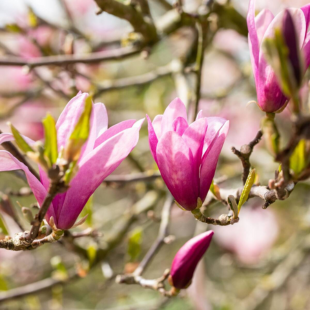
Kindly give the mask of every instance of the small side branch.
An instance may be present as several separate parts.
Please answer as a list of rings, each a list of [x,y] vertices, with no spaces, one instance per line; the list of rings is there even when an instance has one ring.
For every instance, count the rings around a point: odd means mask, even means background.
[[[134,272],[134,275],[139,276],[141,275],[147,266],[158,251],[163,244],[165,239],[166,236],[167,238],[168,233],[168,229],[170,221],[170,217],[171,209],[173,205],[174,201],[173,198],[169,192],[168,196],[162,210],[160,227],[159,230],[157,239],[155,241],[141,262],[137,268]]]
[[[258,131],[258,132],[254,140],[253,140],[248,144],[241,146],[240,151],[238,150],[234,147],[232,147],[232,151],[241,161],[243,167],[243,171],[242,178],[243,184],[245,184],[251,168],[250,157],[252,153],[254,148],[260,141],[263,135],[262,131]]]

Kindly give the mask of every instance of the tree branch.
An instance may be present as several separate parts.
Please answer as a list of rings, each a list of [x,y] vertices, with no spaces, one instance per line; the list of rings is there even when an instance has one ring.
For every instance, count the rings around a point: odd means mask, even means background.
[[[78,63],[97,63],[103,61],[107,61],[123,59],[137,54],[142,50],[136,47],[125,47],[127,48],[122,48],[110,50],[94,53],[82,55],[61,55],[55,56],[39,57],[32,59],[27,60],[23,58],[19,57],[4,57],[0,58],[0,66],[28,66],[30,69],[41,66],[48,66],[52,65],[59,66],[68,65]]]
[[[140,276],[143,272],[154,256],[158,251],[160,248],[164,243],[165,236],[166,238],[168,234],[168,228],[169,226],[171,209],[174,203],[174,199],[170,193],[168,193],[168,196],[163,207],[161,217],[161,221],[159,230],[157,238],[143,259],[139,265],[134,272],[134,276]]]
[[[238,150],[234,147],[232,147],[232,151],[241,161],[243,167],[243,171],[242,178],[243,184],[245,184],[249,174],[251,166],[250,161],[250,157],[253,151],[255,145],[257,145],[260,141],[263,135],[263,133],[260,129],[257,134],[254,140],[253,140],[248,144],[241,146],[240,151]]]
[[[103,11],[123,19],[127,20],[132,26],[135,32],[139,33],[143,36],[144,44],[152,44],[158,41],[158,37],[156,29],[151,19],[151,18],[145,16],[139,12],[133,4],[129,4],[127,5],[115,0],[95,0],[99,8]]]

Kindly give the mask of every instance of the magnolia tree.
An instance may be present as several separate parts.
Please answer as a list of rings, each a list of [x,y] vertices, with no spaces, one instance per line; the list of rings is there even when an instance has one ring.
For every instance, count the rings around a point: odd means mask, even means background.
[[[125,295],[124,287],[135,287],[134,294],[144,296],[146,290],[153,293],[155,302],[133,305],[133,309],[161,309],[188,295],[195,309],[285,309],[306,309],[309,305],[308,293],[302,291],[308,284],[309,269],[305,263],[309,246],[308,238],[307,181],[310,176],[309,146],[310,130],[307,69],[310,63],[310,3],[298,8],[286,8],[279,2],[276,16],[266,8],[255,10],[255,0],[249,0],[247,15],[228,1],[200,1],[96,0],[92,1],[45,1],[42,13],[38,6],[27,6],[2,21],[0,68],[1,129],[0,142],[1,199],[0,210],[1,285],[0,301],[11,307],[19,307],[18,298],[25,297],[31,310],[42,301],[38,292],[50,291],[48,306],[52,308],[107,308],[109,301],[78,304],[78,293],[113,289]],[[278,306],[285,287],[301,282],[289,291],[303,299],[298,303],[292,298]],[[58,288],[70,285],[79,279],[82,287],[73,290],[72,300]],[[243,270],[249,273],[251,284],[241,288]],[[279,247],[269,251],[279,233]],[[302,266],[305,276],[293,276]],[[92,287],[83,288],[85,279],[90,279]],[[207,260],[205,271],[202,262],[204,255]],[[94,275],[93,270],[99,271],[100,277]],[[181,308],[192,309],[182,303]]]

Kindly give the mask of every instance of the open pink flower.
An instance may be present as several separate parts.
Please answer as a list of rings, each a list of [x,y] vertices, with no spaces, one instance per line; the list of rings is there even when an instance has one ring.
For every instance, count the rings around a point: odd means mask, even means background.
[[[208,231],[191,239],[182,246],[175,256],[172,263],[170,274],[170,281],[173,286],[178,289],[183,289],[188,287],[191,283],[193,276],[195,270],[198,263],[209,247],[213,235],[213,231]]]
[[[177,202],[187,210],[192,210],[196,208],[198,198],[204,201],[214,176],[218,158],[227,134],[229,126],[229,122],[222,118],[216,117],[202,117],[202,110],[197,116],[196,121],[189,125],[187,121],[186,107],[178,97],[169,104],[163,115],[157,115],[152,123],[147,115],[148,123],[149,141],[151,152],[158,166],[164,181]]]
[[[263,111],[268,112],[275,112],[284,107],[287,102],[287,99],[279,87],[275,73],[269,64],[265,60],[262,49],[262,45],[265,39],[273,36],[275,28],[280,27],[286,12],[284,10],[275,16],[268,10],[262,10],[255,18],[255,0],[250,0],[247,22],[249,31],[249,41],[252,64],[256,86],[258,104]],[[310,5],[308,4],[300,9],[296,8],[288,9],[293,19],[296,31],[300,49],[305,59],[306,68],[308,68],[310,61],[310,36],[307,32],[310,20]]]
[[[76,175],[70,183],[70,187],[68,191],[61,194],[57,194],[48,210],[47,219],[53,216],[56,224],[59,229],[68,229],[72,227],[87,201],[104,179],[115,170],[137,144],[139,137],[139,131],[144,119],[137,122],[130,120],[124,121],[113,126],[108,129],[108,118],[105,106],[101,103],[95,103],[93,108],[89,138],[84,146],[78,163],[79,169]],[[57,130],[57,135],[58,149],[65,147],[70,136],[80,116],[84,109],[85,101],[88,96],[88,93],[78,93],[67,105],[58,119],[56,126]],[[25,173],[29,184],[39,204],[43,203],[49,187],[49,180],[46,174],[40,166],[40,181],[33,175],[29,172],[28,168],[7,151],[0,151],[0,171],[8,171],[22,169]],[[7,141],[13,140],[12,134],[2,134],[0,137],[0,143]],[[29,143],[34,142],[26,138]]]

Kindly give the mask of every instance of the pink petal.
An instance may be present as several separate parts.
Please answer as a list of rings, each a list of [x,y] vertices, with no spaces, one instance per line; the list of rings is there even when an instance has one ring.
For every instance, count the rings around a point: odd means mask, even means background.
[[[306,69],[309,67],[310,63],[310,33],[308,33],[304,44],[303,51],[305,57],[305,61]]]
[[[205,136],[204,142],[203,155],[212,143],[215,137],[217,137],[218,133],[223,126],[227,121],[226,119],[219,117],[209,117],[207,118],[208,126],[207,133]]]
[[[208,123],[207,118],[200,118],[191,124],[185,131],[182,137],[186,144],[190,149],[193,156],[193,161],[197,170],[197,176],[199,173],[199,167],[201,163],[203,147],[204,145],[204,141],[206,134],[208,126]]]
[[[257,77],[256,84],[258,104],[263,111],[268,112],[275,112],[284,106],[287,100],[280,87],[278,83],[277,78],[272,68],[264,59],[260,59],[259,70],[259,77]]]
[[[106,131],[108,126],[108,117],[106,109],[103,103],[97,103],[93,105],[93,109],[91,117],[91,126],[88,140],[87,141],[82,150],[80,158],[81,158],[87,154],[92,150],[94,149],[96,139]]]
[[[85,101],[89,94],[86,93],[79,93],[78,95],[71,99],[59,117],[57,123],[56,122],[58,148],[60,151],[60,148],[65,146],[80,116],[84,109]]]
[[[203,112],[204,111],[200,110],[197,115],[196,117],[196,121],[197,120],[203,117]]]
[[[70,183],[70,188],[67,192],[66,197],[58,218],[58,227],[62,229],[68,229],[73,225],[89,198],[106,177],[113,172],[128,155],[138,142],[139,136],[139,127],[134,127],[122,131],[101,144],[83,158],[84,163],[81,162],[81,165],[77,174]]]
[[[264,8],[255,18],[255,22],[258,39],[259,43],[261,44],[263,37],[268,27],[274,18],[274,16],[269,10],[265,9]]]
[[[39,164],[39,169],[40,179],[42,184],[46,190],[47,192],[49,188],[49,181],[48,177],[46,173],[41,167]],[[14,136],[10,133],[2,133],[4,134],[0,134],[0,144],[4,143],[5,142],[14,141]],[[29,145],[32,145],[36,142],[24,136],[23,137],[25,140]]]
[[[302,10],[300,9],[295,8],[292,8],[288,9],[293,19],[297,36],[298,37],[300,49],[302,48],[304,41],[306,33],[306,23],[305,16]],[[277,14],[269,25],[263,37],[262,42],[267,38],[273,37],[275,29],[281,27],[285,13],[285,10]],[[262,50],[260,53],[260,58],[262,58],[261,53],[262,55]]]
[[[6,151],[1,150],[0,153],[0,171],[2,171],[23,170],[26,176],[29,185],[32,190],[35,197],[39,204],[42,205],[43,202],[47,194],[47,192],[43,185],[37,179],[29,170],[24,164],[20,162],[10,153]],[[48,211],[47,217],[54,216],[55,218],[54,214],[53,205],[51,205]]]
[[[156,149],[157,147],[158,142],[158,138],[157,137],[152,123],[148,115],[146,115],[148,123],[148,132],[149,144],[152,155],[156,163],[157,163]]]
[[[183,102],[178,98],[176,98],[169,104],[164,113],[162,118],[161,127],[161,135],[163,135],[168,131],[173,131],[173,123],[176,118],[181,117],[187,120],[187,117],[186,108]]]
[[[8,133],[3,133],[1,134],[0,135],[0,144],[4,143],[5,142],[10,142],[15,140],[14,136],[12,135],[14,134]],[[36,142],[31,139],[27,137],[22,135],[22,136],[27,143],[31,146]]]
[[[158,144],[156,152],[159,170],[160,170],[162,177],[171,193],[179,204],[187,210],[192,210],[196,208],[199,188],[198,187],[198,175],[195,175],[195,171],[193,163],[193,157],[191,151],[182,138],[176,133],[172,131],[168,131],[163,135]]]
[[[310,4],[306,4],[308,5],[302,7],[301,9],[303,12],[305,17],[306,25],[306,37],[307,35],[308,29],[310,21]]]
[[[163,115],[156,115],[152,123],[154,130],[158,139],[160,139],[161,135],[161,126]]]
[[[128,120],[121,122],[111,127],[100,135],[96,140],[95,142],[95,146],[94,147],[96,148],[101,144],[115,135],[119,133],[124,130],[131,128],[136,121],[134,120]]]
[[[205,153],[203,157],[202,162],[200,173],[200,197],[203,202],[208,192],[213,178],[215,173],[216,167],[221,150],[226,138],[228,132],[229,126],[229,121],[226,122],[218,133],[217,137],[213,141]]]
[[[174,131],[180,135],[181,137],[185,131],[188,127],[188,123],[187,122],[184,118],[180,117],[179,117],[174,121],[172,126],[173,130]]]
[[[255,0],[250,0],[247,18],[247,22],[249,33],[249,44],[254,75],[255,77],[257,74],[258,68],[259,54],[260,46],[256,29],[255,14]]]

